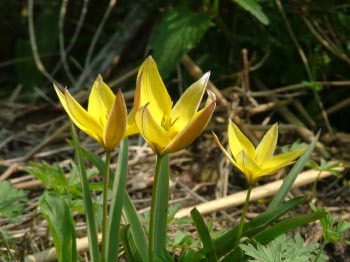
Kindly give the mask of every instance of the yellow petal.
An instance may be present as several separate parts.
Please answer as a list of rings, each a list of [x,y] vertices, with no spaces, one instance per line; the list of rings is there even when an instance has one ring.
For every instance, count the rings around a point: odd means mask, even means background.
[[[139,133],[138,129],[135,122],[135,113],[134,109],[132,109],[127,118],[127,126],[125,134],[125,136],[128,136],[133,135]]]
[[[172,110],[171,115],[171,119],[175,121],[174,123],[175,129],[180,130],[185,126],[186,126],[193,116],[198,109],[204,93],[207,83],[209,79],[210,74],[209,72],[204,75],[197,81],[188,88],[185,91],[177,102]]]
[[[131,111],[128,116],[127,121],[127,127],[125,136],[127,136],[139,133],[138,129],[135,122],[135,115],[138,110],[138,109],[140,106],[140,96],[141,86],[142,72],[141,74],[137,79],[135,90],[133,107]]]
[[[251,159],[247,153],[243,150],[237,154],[236,157],[236,165],[242,172],[246,177],[247,180],[249,184],[253,184],[257,182],[258,175],[260,172],[260,168],[253,159]]]
[[[104,140],[105,150],[109,151],[113,150],[115,147],[121,140],[124,136],[126,128],[127,118],[127,111],[124,99],[120,89],[119,89],[117,94],[115,98],[115,101],[110,111],[107,123],[105,127],[104,134]]]
[[[216,143],[219,147],[221,150],[225,155],[232,163],[233,164],[236,166],[237,164],[235,160],[235,159],[232,158],[232,157],[221,144],[218,138],[214,132],[212,132],[214,139]]]
[[[230,149],[234,158],[243,150],[248,154],[250,158],[255,159],[255,149],[253,145],[250,141],[240,130],[232,121],[229,121],[228,130],[228,136]]]
[[[272,172],[292,163],[293,161],[305,152],[306,148],[300,148],[302,149],[297,149],[290,152],[278,155],[274,157],[268,161],[263,164],[263,169],[270,170],[270,172]]]
[[[151,56],[149,56],[142,65],[140,69],[139,68],[138,78],[141,78],[140,97],[139,96],[140,103],[140,107],[150,102],[148,109],[151,113],[154,119],[157,119],[157,121],[161,121],[164,115],[170,116],[171,109],[172,105],[171,99],[166,89],[159,73],[155,62]]]
[[[88,107],[88,112],[97,122],[101,122],[102,126],[105,126],[108,116],[110,110],[115,100],[115,96],[107,84],[102,79],[101,75],[98,75],[93,85],[89,96]]]
[[[96,122],[96,120],[88,114],[88,112],[82,107],[80,105],[70,94],[66,88],[64,94],[57,88],[59,87],[54,86],[56,92],[62,105],[74,124],[84,132],[96,140],[103,146],[102,134],[103,132],[103,128],[100,123]]]
[[[151,147],[156,154],[161,154],[161,151],[170,141],[167,131],[162,128],[161,123],[156,122],[156,121],[153,117],[148,108],[150,104],[146,104],[138,109],[135,115],[135,122],[138,129],[140,133]]]
[[[277,124],[274,124],[268,131],[264,136],[263,138],[259,144],[256,149],[256,161],[259,163],[263,163],[271,159],[272,158],[276,147],[278,135],[278,128]]]
[[[203,131],[207,125],[215,109],[216,103],[214,100],[212,103],[201,110],[194,115],[192,120],[178,133],[172,138],[170,143],[166,147],[161,154],[164,154],[178,151],[185,148],[193,142]]]

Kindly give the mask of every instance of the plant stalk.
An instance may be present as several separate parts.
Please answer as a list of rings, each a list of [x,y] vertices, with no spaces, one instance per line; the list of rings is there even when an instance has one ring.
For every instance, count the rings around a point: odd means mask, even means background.
[[[106,157],[105,164],[106,162],[105,169],[105,173],[103,179],[103,185],[104,183],[103,192],[103,207],[102,228],[102,250],[101,261],[103,262],[107,262],[106,256],[107,250],[107,242],[106,244],[107,237],[108,231],[107,233],[108,219],[108,189],[109,183],[110,165],[111,153],[110,151],[106,151]]]
[[[248,209],[249,201],[251,193],[253,186],[254,185],[250,184],[249,185],[245,201],[243,209],[241,216],[236,240],[234,244],[234,249],[236,249],[238,247],[240,240],[243,228],[245,217]]]

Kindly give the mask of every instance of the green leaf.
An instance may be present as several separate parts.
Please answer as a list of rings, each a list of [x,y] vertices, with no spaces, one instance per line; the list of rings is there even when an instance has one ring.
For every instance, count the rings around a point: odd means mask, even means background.
[[[107,241],[107,261],[118,261],[119,239],[119,230],[122,212],[123,206],[123,201],[125,193],[128,169],[128,139],[126,138],[122,140],[120,145],[119,152],[118,163],[113,185],[111,202],[108,221],[108,227],[106,239]]]
[[[50,231],[53,237],[57,257],[58,261],[63,262],[76,262],[77,260],[76,238],[74,222],[69,208],[65,201],[55,192],[45,192],[41,197],[39,202],[43,215],[47,221],[49,225]]]
[[[8,181],[0,181],[0,215],[1,215],[9,219],[14,222],[19,222],[20,220],[18,216],[24,211],[24,204],[27,200],[27,193],[24,191],[16,188]]]
[[[125,254],[127,258],[127,262],[128,261],[142,262],[147,261],[148,257],[143,257],[141,256],[137,247],[137,242],[134,237],[133,239],[131,232],[130,231],[130,225],[126,225],[128,226],[123,226],[120,231],[120,236],[122,244],[124,248]]]
[[[262,24],[267,25],[269,24],[269,20],[268,18],[262,10],[261,6],[258,2],[257,0],[232,0],[235,2],[241,7],[250,13],[262,23]]]
[[[148,245],[145,233],[142,226],[136,209],[130,197],[125,190],[125,194],[123,204],[123,216],[126,222],[129,226],[129,232],[135,244],[137,250],[140,255],[143,259],[143,261],[148,261]],[[100,173],[104,173],[105,167],[105,163],[98,156],[91,152],[85,149],[81,149],[85,157],[98,169]],[[110,169],[110,177],[113,182],[115,176],[114,172]]]
[[[152,201],[150,215],[149,238],[149,251],[154,253],[149,253],[150,261],[171,261],[172,259],[169,254],[167,250],[167,223],[168,221],[167,216],[168,212],[169,190],[169,155],[165,155],[161,156],[157,156],[154,184],[152,194]]]
[[[283,183],[271,202],[267,210],[269,210],[277,207],[282,203],[289,192],[296,178],[305,165],[314,149],[319,137],[320,133],[319,131],[318,133],[315,137],[310,145],[306,151],[298,160],[294,165],[293,167],[285,179]]]
[[[304,262],[315,261],[320,251],[318,243],[305,246],[304,240],[302,238],[299,233],[295,235],[295,240],[288,236],[284,234],[269,243],[265,246],[259,243],[255,243],[241,244],[240,246],[247,256],[252,257],[247,261],[272,262],[270,261],[279,262]],[[317,259],[318,262],[324,261],[328,261],[324,255],[320,255],[322,256]]]
[[[318,208],[312,203],[310,203],[310,206],[314,212],[326,212],[327,214],[326,216],[320,219],[320,221],[323,231],[324,241],[328,243],[333,243],[341,241],[342,237],[345,232],[346,231],[350,229],[350,223],[346,221],[345,221],[340,217],[337,223],[335,225],[335,220],[333,215],[329,212],[328,208],[324,207],[322,208]]]
[[[92,262],[99,262],[100,259],[99,254],[99,247],[97,235],[97,231],[95,221],[95,216],[92,203],[91,194],[88,181],[81,147],[79,142],[78,137],[73,124],[70,120],[70,127],[72,135],[74,148],[80,175],[81,177],[81,181],[83,194],[83,198],[84,210],[86,215],[87,225],[87,229],[89,244],[89,250]]]
[[[160,72],[163,77],[166,77],[175,67],[185,53],[196,46],[200,41],[207,30],[211,25],[210,16],[206,13],[194,13],[185,7],[177,7],[167,13],[158,26],[152,39],[151,44],[153,51],[153,56],[158,66]]]
[[[216,256],[215,247],[205,223],[202,216],[196,208],[191,209],[191,216],[196,227],[203,245],[204,252],[208,262],[214,262],[218,261]]]
[[[242,232],[242,236],[252,237],[265,229],[274,222],[289,211],[293,209],[305,200],[303,197],[297,197],[286,202],[277,207],[267,211],[261,214],[253,219],[249,222],[245,223]],[[236,240],[237,233],[238,227],[236,226],[228,232],[214,241],[217,255],[219,258],[229,252],[233,250],[233,244]]]
[[[180,262],[202,262],[206,261],[205,258],[204,254],[200,253],[202,252],[197,252],[193,250],[188,250],[188,251],[184,253],[184,254],[180,256],[179,261]]]
[[[319,212],[317,213],[313,213],[290,218],[289,218],[277,223],[271,227],[260,233],[255,236],[255,240],[261,243],[262,244],[267,244],[267,243],[281,235],[298,227],[300,227],[312,222],[318,220],[327,215],[328,214],[323,212]]]
[[[259,215],[244,225],[244,236],[248,237],[252,237],[276,221],[276,220],[284,215],[291,210],[295,208],[305,201],[305,197],[297,197],[293,199],[292,199],[278,207],[274,209],[265,212]]]
[[[147,262],[148,260],[148,245],[145,233],[139,219],[137,211],[130,197],[126,192],[125,194],[123,206],[123,216],[126,222],[129,226],[129,229],[131,237],[135,243],[136,249],[143,259],[143,261]]]

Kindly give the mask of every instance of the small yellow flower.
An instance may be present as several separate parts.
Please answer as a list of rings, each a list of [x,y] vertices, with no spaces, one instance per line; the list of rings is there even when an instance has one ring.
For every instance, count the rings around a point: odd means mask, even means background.
[[[103,80],[99,74],[92,87],[88,102],[88,109],[86,110],[73,98],[66,88],[62,93],[59,88],[55,86],[55,90],[63,107],[75,125],[87,134],[99,142],[102,147],[109,151],[113,150],[123,137],[136,132],[135,128],[127,125],[127,122],[133,123],[131,121],[127,121],[127,111],[123,95],[119,89],[118,94],[115,96],[107,84]]]
[[[135,112],[135,122],[139,131],[156,154],[161,155],[178,151],[185,148],[195,140],[206,127],[215,109],[216,103],[216,96],[209,90],[207,90],[208,96],[207,100],[203,108],[197,111],[204,95],[209,77],[209,73],[207,73],[200,79],[189,87],[183,94],[174,106],[161,78],[156,65],[152,57],[148,57],[141,67],[139,71],[135,94],[134,108]]]
[[[249,184],[254,184],[263,176],[269,175],[275,172],[279,169],[290,164],[304,152],[306,148],[297,149],[290,152],[274,156],[273,155],[276,147],[278,135],[278,127],[276,123],[270,128],[256,148],[254,146],[251,142],[239,129],[231,120],[228,126],[228,135],[229,145],[232,155],[232,157],[220,143],[216,135],[213,133],[216,142],[220,148],[227,157],[246,177]]]

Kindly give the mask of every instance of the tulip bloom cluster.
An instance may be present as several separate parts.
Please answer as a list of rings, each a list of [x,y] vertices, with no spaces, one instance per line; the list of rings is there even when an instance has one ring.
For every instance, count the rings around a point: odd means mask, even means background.
[[[72,97],[66,88],[62,93],[58,87],[54,87],[62,105],[69,116],[76,126],[100,143],[100,145],[109,151],[116,147],[123,137],[137,133],[142,135],[156,154],[161,155],[181,150],[185,148],[195,140],[206,127],[215,109],[216,103],[216,99],[214,93],[207,89],[208,98],[204,107],[198,111],[198,108],[204,95],[209,77],[209,73],[206,74],[186,90],[174,107],[170,97],[161,78],[156,65],[152,57],[148,57],[139,70],[135,92],[134,105],[131,113],[127,117],[127,112],[123,96],[120,89],[115,97],[108,85],[103,81],[101,76],[98,76],[92,87],[88,103],[88,109],[86,110]]]

